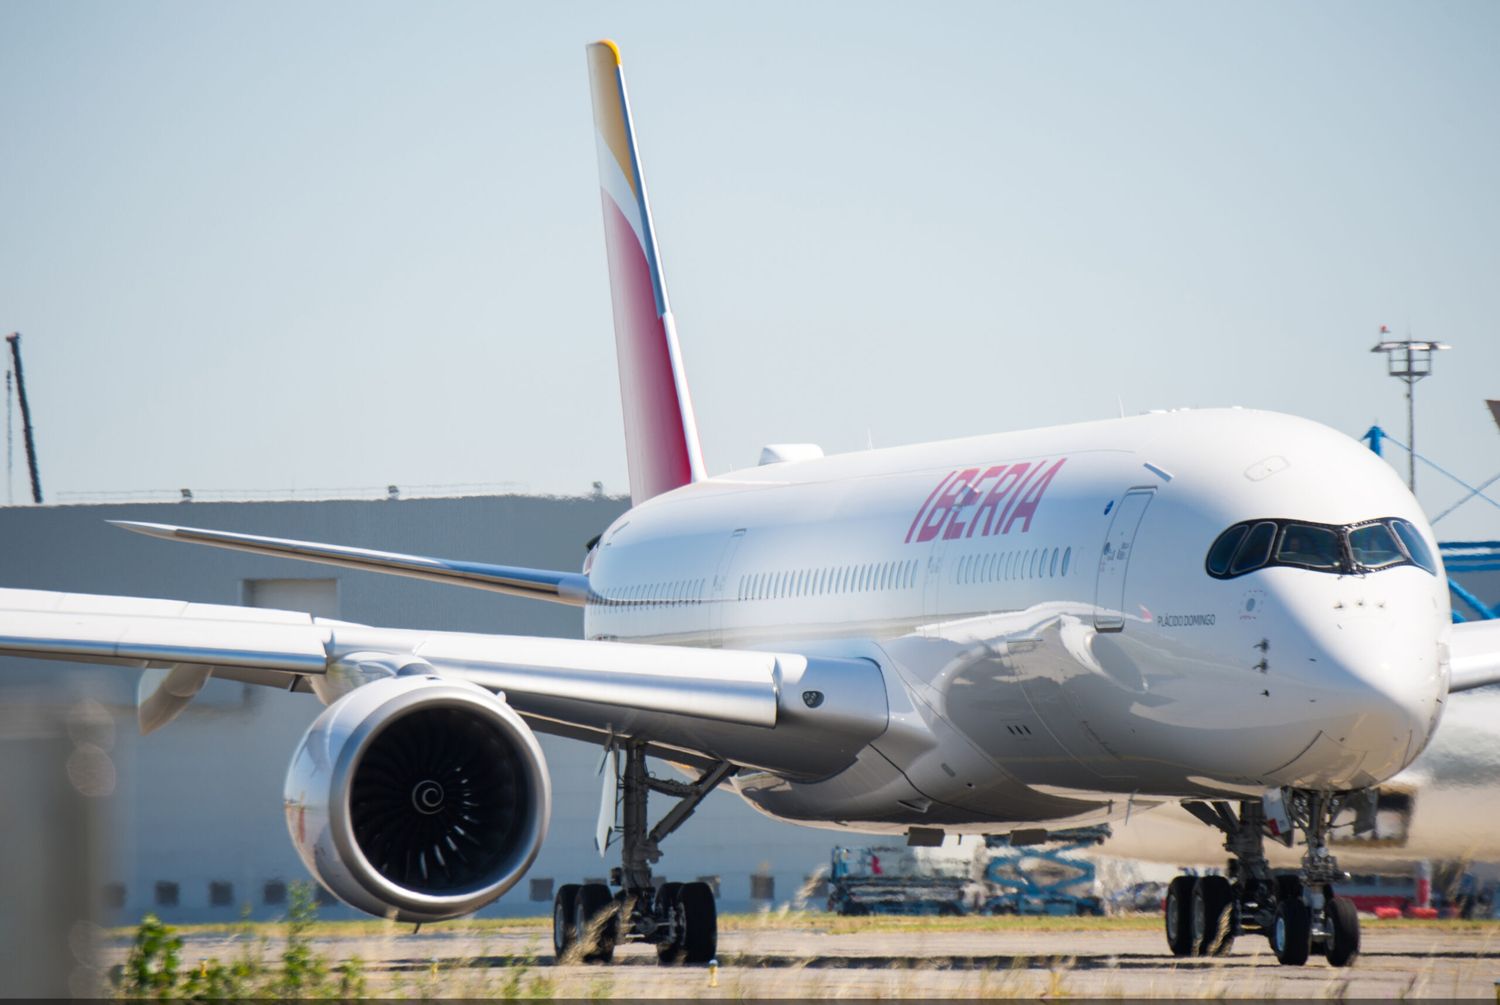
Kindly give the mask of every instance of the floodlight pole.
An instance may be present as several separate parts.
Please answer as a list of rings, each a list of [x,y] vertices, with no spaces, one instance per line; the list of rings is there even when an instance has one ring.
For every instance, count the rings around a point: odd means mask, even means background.
[[[39,477],[34,438],[20,355],[20,333],[16,332],[6,336],[5,340],[9,345],[12,357],[12,366],[22,421],[24,443],[27,456],[31,486],[34,503],[40,505],[43,500]]]
[[[1406,379],[1406,395],[1408,418],[1408,450],[1409,472],[1409,489],[1415,497],[1415,466],[1416,456],[1414,428],[1415,424],[1414,401],[1414,390],[1416,379]]]
[[[1431,374],[1433,352],[1450,349],[1450,345],[1439,342],[1408,340],[1382,340],[1370,352],[1383,352],[1387,355],[1389,375],[1402,379],[1406,385],[1408,423],[1409,489],[1415,495],[1415,477],[1416,465],[1414,393],[1415,383]],[[1381,326],[1381,335],[1389,334],[1388,328]]]

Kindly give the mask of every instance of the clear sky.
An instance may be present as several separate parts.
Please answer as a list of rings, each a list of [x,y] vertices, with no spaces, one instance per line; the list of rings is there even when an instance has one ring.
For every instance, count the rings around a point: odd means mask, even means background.
[[[45,488],[53,499],[89,491],[255,489],[481,483],[568,494],[626,485],[583,44],[607,34],[622,46],[662,250],[711,471],[753,464],[763,442],[812,441],[843,451],[1184,405],[1238,404],[1297,412],[1356,435],[1376,421],[1405,438],[1402,389],[1370,352],[1379,326],[1455,344],[1419,390],[1420,448],[1472,482],[1500,471],[1500,436],[1482,405],[1500,390],[1500,3],[1482,2],[810,4],[5,2],[0,2],[0,329],[21,330]],[[1500,509],[1470,503],[1439,534],[1500,536]],[[1458,492],[1429,472],[1421,496],[1434,513]]]

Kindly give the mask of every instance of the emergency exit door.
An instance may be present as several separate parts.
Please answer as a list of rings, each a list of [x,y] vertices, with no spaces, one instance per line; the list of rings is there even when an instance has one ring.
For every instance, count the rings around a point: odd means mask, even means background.
[[[710,611],[710,644],[713,648],[722,646],[725,615],[729,604],[731,578],[736,555],[746,535],[746,528],[741,528],[733,531],[722,552],[709,589]]]
[[[1128,568],[1138,528],[1154,493],[1154,488],[1129,490],[1115,507],[1100,557],[1096,581],[1094,621],[1096,630],[1103,632],[1117,632],[1123,630],[1125,594]]]

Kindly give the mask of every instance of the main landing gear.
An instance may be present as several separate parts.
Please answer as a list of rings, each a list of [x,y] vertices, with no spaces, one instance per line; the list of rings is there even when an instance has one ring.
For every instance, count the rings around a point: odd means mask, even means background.
[[[650,865],[662,858],[659,843],[685,821],[697,807],[734,769],[721,761],[691,784],[652,777],[646,770],[645,744],[634,740],[625,747],[625,762],[622,774],[622,866],[612,871],[611,884],[620,888],[614,893],[605,883],[568,884],[559,888],[554,900],[553,923],[554,946],[558,960],[609,963],[619,942],[642,941],[656,945],[659,964],[707,964],[717,953],[717,916],[714,892],[706,882],[654,884]],[[652,791],[680,799],[649,831],[647,827],[647,797]]]
[[[1167,940],[1174,957],[1227,955],[1238,935],[1256,933],[1266,935],[1280,964],[1300,967],[1315,951],[1337,967],[1352,965],[1360,949],[1360,927],[1355,907],[1350,899],[1335,895],[1333,884],[1343,877],[1326,841],[1334,817],[1363,797],[1360,793],[1333,794],[1304,790],[1283,790],[1279,799],[1241,801],[1238,815],[1227,801],[1183,803],[1194,816],[1226,833],[1225,849],[1231,854],[1227,876],[1179,876],[1170,883],[1164,909]],[[1269,833],[1290,847],[1295,829],[1306,834],[1307,851],[1297,873],[1272,874],[1264,854],[1264,837]],[[1275,820],[1267,820],[1267,806],[1273,807]]]

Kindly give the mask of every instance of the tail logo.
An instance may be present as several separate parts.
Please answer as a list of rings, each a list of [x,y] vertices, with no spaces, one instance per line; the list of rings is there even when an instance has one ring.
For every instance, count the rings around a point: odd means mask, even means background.
[[[598,163],[632,501],[636,504],[704,477],[701,448],[665,285],[617,46],[606,41],[587,46]]]

